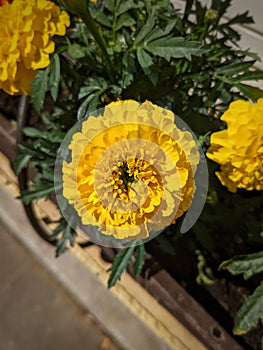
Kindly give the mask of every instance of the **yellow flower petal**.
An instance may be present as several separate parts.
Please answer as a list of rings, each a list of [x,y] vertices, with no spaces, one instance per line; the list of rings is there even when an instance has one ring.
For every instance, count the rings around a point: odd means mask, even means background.
[[[0,22],[5,25],[0,26],[0,88],[10,94],[30,94],[31,89],[30,82],[37,73],[38,69],[46,67],[50,63],[49,55],[54,52],[55,46],[53,41],[51,40],[54,35],[65,35],[66,27],[70,24],[68,14],[53,3],[53,2],[46,0],[14,0],[10,3],[6,2],[0,8]]]
[[[259,99],[256,104],[246,101],[236,101],[232,103],[221,119],[227,123],[227,129],[222,131],[217,132],[211,135],[211,145],[207,152],[207,157],[220,164],[220,172],[216,172],[216,174],[222,184],[228,188],[232,192],[236,192],[238,188],[249,190],[263,190],[263,117],[263,99]]]

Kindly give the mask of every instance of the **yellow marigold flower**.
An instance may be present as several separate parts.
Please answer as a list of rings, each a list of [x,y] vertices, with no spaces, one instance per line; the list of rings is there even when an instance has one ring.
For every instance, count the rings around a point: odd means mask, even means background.
[[[71,151],[71,161],[64,160],[62,165],[63,183],[63,195],[75,209],[84,225],[95,225],[103,235],[113,236],[117,239],[130,239],[147,238],[153,232],[159,232],[173,222],[189,208],[195,188],[194,175],[199,159],[199,154],[192,136],[190,132],[178,129],[174,123],[174,114],[147,101],[142,104],[132,100],[113,102],[105,107],[104,113],[96,117],[92,116],[82,122],[81,130],[74,133],[69,147]]]
[[[263,103],[263,99],[259,99],[256,104],[246,101],[239,100],[231,103],[229,108],[221,118],[227,125],[227,129],[212,134],[211,139],[211,145],[207,152],[207,157],[220,164],[220,172],[216,172],[216,174],[222,184],[228,188],[232,192],[236,192],[238,188],[249,190],[263,190]]]
[[[66,28],[70,23],[68,14],[50,1],[44,0],[15,0],[11,3],[6,2],[0,9],[0,21],[2,24],[0,28],[0,88],[12,95],[17,94],[30,94],[31,88],[30,83],[36,74],[38,69],[45,68],[50,63],[49,56],[55,50],[55,45],[51,38],[55,35],[65,35]]]

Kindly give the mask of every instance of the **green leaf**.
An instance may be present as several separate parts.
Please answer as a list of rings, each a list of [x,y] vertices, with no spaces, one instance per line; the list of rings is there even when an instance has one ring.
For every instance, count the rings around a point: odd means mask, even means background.
[[[19,197],[18,198],[24,202],[22,203],[28,204],[34,200],[36,200],[44,197],[47,198],[53,193],[54,193],[54,184],[50,185],[48,185],[46,186],[40,187],[34,190],[29,190],[23,191]]]
[[[238,15],[231,19],[230,20],[227,24],[229,25],[238,24],[250,24],[254,23],[253,17],[249,16],[248,17],[249,12],[248,9],[247,11],[243,13]]]
[[[72,57],[78,59],[78,58],[82,58],[86,56],[87,48],[82,46],[81,45],[77,43],[74,43],[68,47],[68,54]]]
[[[20,154],[17,159],[13,162],[13,168],[16,175],[18,175],[21,171],[22,169],[26,167],[28,163],[32,156],[29,154]]]
[[[259,89],[260,88],[255,87],[240,83],[241,84],[237,84],[237,86],[242,92],[245,96],[255,101],[256,101],[260,98],[263,98],[263,90]]]
[[[168,62],[172,58],[182,58],[184,57],[191,61],[191,55],[200,56],[207,51],[201,46],[200,42],[194,41],[189,41],[182,37],[177,37],[175,38],[171,38],[163,39],[165,38],[158,39],[144,45],[143,48],[148,51],[157,56],[164,57]]]
[[[75,242],[75,233],[73,229],[68,225],[67,224],[64,230],[62,230],[62,237],[58,240],[57,244],[56,253],[56,257],[60,256],[60,255],[66,251],[67,247],[67,242],[69,242],[71,247],[73,247]]]
[[[244,278],[247,279],[251,278],[254,275],[263,272],[263,251],[257,253],[245,255],[240,255],[236,256],[229,260],[225,261],[220,265],[220,269],[227,269],[230,273],[234,275],[238,275],[243,274]]]
[[[194,0],[190,0],[186,1],[184,12],[184,17],[182,18],[187,19],[191,12],[194,2]]]
[[[44,70],[40,70],[31,83],[32,84],[31,101],[34,107],[37,112],[40,112],[43,106],[46,92],[48,91],[48,83],[49,67],[46,67],[48,68]]]
[[[160,38],[163,37],[167,36],[171,32],[175,25],[175,21],[169,21],[167,25],[165,29],[166,30],[163,30],[159,28],[155,28],[147,37],[145,41],[147,42],[151,42],[152,41]]]
[[[155,21],[153,17],[151,16],[149,16],[146,23],[141,29],[135,39],[134,44],[135,46],[143,42],[147,35],[151,33],[153,28],[155,24]]]
[[[77,119],[79,120],[85,117],[88,111],[90,112],[95,111],[99,102],[99,95],[98,93],[94,94],[95,93],[91,94],[83,101],[78,110],[77,115]]]
[[[103,2],[105,6],[109,11],[113,13],[115,8],[114,4],[114,0],[104,0],[104,2]]]
[[[232,80],[235,82],[240,82],[248,80],[259,80],[263,79],[263,71],[252,71],[248,72],[233,78]]]
[[[252,295],[251,294],[238,311],[238,312],[235,318],[234,324],[234,328],[233,330],[234,334],[239,335],[245,334],[250,331],[254,327],[255,327],[260,320],[263,321],[263,281],[255,290]]]
[[[37,137],[37,138],[41,136],[43,136],[43,131],[33,127],[24,127],[23,130],[24,135],[30,137],[34,138]]]
[[[98,85],[92,85],[88,86],[85,86],[81,88],[79,93],[78,95],[78,99],[81,99],[97,91],[102,88]]]
[[[150,67],[152,64],[153,66],[153,61],[149,54],[144,50],[143,49],[139,49],[138,51],[137,49],[137,55],[138,61],[142,68],[144,69]]]
[[[225,64],[223,66],[216,69],[216,73],[220,74],[234,76],[232,75],[238,74],[244,71],[248,71],[248,69],[254,65],[255,61],[254,60],[252,61],[242,62],[227,64],[229,65]]]
[[[127,13],[123,13],[117,20],[115,25],[114,27],[114,31],[116,31],[123,27],[128,27],[135,24],[136,23],[134,19]]]
[[[143,6],[143,2],[139,2],[137,5],[134,1],[135,0],[127,0],[129,1],[124,1],[120,3],[120,5],[117,10],[116,12],[116,16],[118,16],[125,12],[126,12],[132,9],[136,9],[141,7]]]
[[[51,95],[54,101],[58,100],[57,99],[59,89],[60,79],[60,60],[58,55],[56,53],[52,58],[50,64],[50,72],[48,88],[49,88]]]
[[[109,288],[113,287],[116,283],[119,278],[120,280],[121,275],[126,269],[130,261],[134,251],[135,247],[135,243],[133,241],[133,243],[130,247],[120,250],[115,257],[111,267],[110,269],[111,273],[108,282],[108,288]]]
[[[109,19],[107,15],[100,10],[94,7],[90,7],[89,10],[91,15],[94,20],[103,25],[107,27],[112,28],[112,23]]]
[[[58,225],[53,229],[52,235],[50,235],[50,241],[53,241],[57,239],[59,234],[66,228],[67,224],[66,220],[62,217],[59,221]]]
[[[134,268],[134,272],[135,276],[138,276],[141,272],[145,262],[145,255],[146,253],[145,248],[143,243],[137,246],[135,250],[135,257]]]

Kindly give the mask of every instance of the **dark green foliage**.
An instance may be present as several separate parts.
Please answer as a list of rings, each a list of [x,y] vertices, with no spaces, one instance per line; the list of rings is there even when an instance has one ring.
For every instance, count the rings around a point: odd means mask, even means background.
[[[145,261],[145,255],[146,253],[145,248],[143,243],[141,244],[139,244],[135,249],[135,255],[134,270],[134,275],[136,276],[140,275],[141,272],[143,268]]]
[[[252,328],[256,326],[259,321],[263,321],[263,281],[248,298],[241,307],[238,312],[235,318],[235,322],[233,332],[237,335],[241,335],[249,332]]]
[[[51,59],[48,67],[44,70],[40,70],[32,82],[32,88],[31,101],[36,111],[39,112],[42,110],[46,94],[49,90],[54,101],[56,101],[58,95],[60,80],[60,60],[58,55],[54,54]]]
[[[251,278],[253,275],[258,274],[263,272],[263,251],[257,253],[246,255],[242,255],[236,256],[233,258],[229,260],[223,262],[220,266],[221,269],[227,269],[230,273],[234,275],[238,275],[243,274],[244,278],[247,279]]]
[[[110,288],[116,284],[117,280],[119,280],[121,276],[122,273],[126,270],[128,265],[130,262],[132,256],[135,249],[135,244],[133,243],[130,247],[120,250],[115,257],[111,267],[109,271],[111,272],[110,275],[108,282],[108,288]]]

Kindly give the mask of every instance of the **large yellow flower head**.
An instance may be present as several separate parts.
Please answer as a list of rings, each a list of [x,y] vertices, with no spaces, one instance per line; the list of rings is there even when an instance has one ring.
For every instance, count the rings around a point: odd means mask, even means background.
[[[76,132],[70,137],[69,146],[71,153],[70,159],[62,162],[63,195],[74,208],[80,218],[83,225],[91,225],[96,226],[100,234],[111,236],[119,240],[128,240],[149,238],[152,232],[159,232],[172,223],[188,209],[192,201],[195,188],[194,174],[200,158],[199,153],[192,135],[189,131],[182,131],[174,125],[174,114],[147,101],[142,104],[132,100],[113,102],[104,108],[104,112],[96,116],[90,116],[81,123],[80,130]]]
[[[3,6],[0,6],[0,23],[2,23],[0,29],[0,88],[12,95],[17,94],[30,94],[31,88],[30,83],[36,74],[38,69],[45,68],[49,63],[49,55],[55,50],[55,45],[51,38],[55,35],[65,35],[66,28],[70,23],[68,14],[50,1],[44,0],[14,0],[12,3],[4,2]]]
[[[232,103],[229,108],[224,114],[221,119],[227,123],[227,129],[212,134],[211,139],[211,145],[207,152],[207,157],[220,164],[220,172],[215,173],[223,185],[227,187],[232,192],[236,192],[238,188],[249,190],[263,190],[263,99],[259,99],[256,104],[246,101],[239,100]]]

